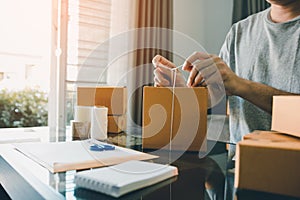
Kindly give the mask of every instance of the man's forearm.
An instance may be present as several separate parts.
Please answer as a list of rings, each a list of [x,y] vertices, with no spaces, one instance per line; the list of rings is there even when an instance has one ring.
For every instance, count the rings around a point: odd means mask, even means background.
[[[264,84],[258,83],[243,79],[240,79],[241,88],[237,91],[236,95],[241,97],[248,101],[257,106],[263,110],[271,114],[272,112],[272,108],[273,96],[278,95],[298,95],[300,94],[291,93],[283,91],[277,89]]]

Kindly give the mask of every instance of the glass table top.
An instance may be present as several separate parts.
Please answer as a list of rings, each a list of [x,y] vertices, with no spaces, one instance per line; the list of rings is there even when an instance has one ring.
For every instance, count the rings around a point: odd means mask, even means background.
[[[167,163],[171,160],[170,164],[178,167],[179,171],[179,175],[175,177],[145,188],[127,194],[117,199],[149,199],[167,199],[171,200],[182,199],[201,199],[208,200],[223,199],[227,200],[238,199],[296,199],[289,197],[252,191],[238,190],[234,190],[234,161],[228,159],[226,147],[226,143],[218,141],[207,140],[207,146],[210,151],[204,156],[200,153],[196,152],[164,151],[158,151],[151,149],[143,149],[141,133],[136,129],[133,134],[121,133],[108,135],[108,142],[116,145],[141,151],[152,154],[156,154],[160,157],[152,161],[159,163]],[[42,167],[26,166],[30,171],[35,176],[48,187],[60,194],[66,199],[115,199],[115,198],[96,192],[86,189],[76,188],[74,181],[75,170],[65,172],[53,173]],[[68,138],[72,140],[78,140],[78,138]]]

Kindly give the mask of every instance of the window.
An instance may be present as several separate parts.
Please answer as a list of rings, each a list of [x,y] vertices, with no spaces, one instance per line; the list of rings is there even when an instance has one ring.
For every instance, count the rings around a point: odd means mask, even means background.
[[[77,0],[75,1],[69,1],[68,10],[69,15],[68,24],[67,51],[66,86],[67,84],[66,105],[66,124],[69,125],[70,120],[73,119],[73,109],[75,101],[76,86],[81,85],[85,85],[106,84],[106,74],[105,67],[107,66],[108,56],[108,43],[105,43],[106,47],[98,48],[99,46],[109,39],[110,34],[111,16],[111,8],[112,0]],[[103,74],[102,78],[99,80],[98,74]]]
[[[40,111],[47,112],[47,101],[50,81],[49,77],[50,33],[51,0],[40,1],[34,0],[23,1],[17,0],[11,0],[0,2],[0,23],[1,27],[0,48],[0,93],[1,97],[0,108],[0,128],[15,127],[42,126],[47,126],[47,117],[41,117]]]
[[[93,77],[95,70],[104,69],[107,63],[108,50],[108,46],[101,52],[97,52],[97,46],[109,38],[110,34],[111,16],[111,5],[113,1],[109,0],[74,0],[70,1],[56,0],[39,1],[35,0],[22,1],[16,0],[12,0],[1,4],[0,9],[0,23],[2,28],[0,40],[0,90],[6,90],[11,91],[28,89],[38,89],[46,93],[49,97],[48,108],[48,112],[50,132],[59,130],[67,125],[73,117],[73,110],[75,86],[79,84],[84,85],[99,83],[98,77]],[[106,83],[106,75],[99,81],[104,84]],[[79,73],[86,74],[83,76],[78,76]],[[59,119],[64,123],[58,124]],[[4,107],[0,107],[2,113]],[[65,59],[65,63],[60,60]],[[22,123],[19,127],[23,127]],[[64,4],[68,2],[67,6]]]
[[[107,64],[108,54],[108,46],[100,52],[97,48],[98,45],[109,39],[110,31],[111,7],[111,0],[80,0],[75,1],[69,1],[68,41],[67,68],[67,78],[68,83],[76,82],[87,83],[93,83],[98,80],[93,80],[93,71],[100,68],[104,69]],[[88,68],[84,71],[90,72],[88,76],[77,76],[81,69],[82,68]],[[105,82],[105,78],[100,81]]]
[[[112,35],[128,29],[129,19],[128,15],[130,4],[132,0],[74,0],[70,1],[60,0],[57,5],[57,14],[60,18],[53,17],[54,27],[54,32],[57,31],[57,46],[52,47],[56,50],[58,57],[54,58],[52,61],[56,67],[52,71],[52,85],[56,90],[50,95],[51,101],[49,106],[52,111],[49,121],[50,132],[52,133],[52,138],[65,138],[66,126],[70,124],[70,120],[73,119],[73,111],[76,100],[76,86],[93,86],[101,84],[104,85],[108,82],[108,78],[106,69],[109,55],[109,45],[108,40]],[[55,59],[58,61],[55,63]]]

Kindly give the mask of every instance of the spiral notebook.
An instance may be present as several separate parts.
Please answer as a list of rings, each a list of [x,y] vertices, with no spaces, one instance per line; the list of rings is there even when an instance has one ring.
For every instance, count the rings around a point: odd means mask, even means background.
[[[108,167],[100,168],[84,171],[78,172],[75,176],[74,180],[76,187],[89,189],[109,195],[115,197],[119,197],[129,192],[152,185],[178,175],[178,171],[177,167],[173,166],[154,163],[142,161],[132,160],[123,163]]]

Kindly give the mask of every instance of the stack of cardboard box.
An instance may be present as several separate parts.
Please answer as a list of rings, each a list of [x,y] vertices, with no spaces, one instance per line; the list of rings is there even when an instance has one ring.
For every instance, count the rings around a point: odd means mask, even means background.
[[[243,140],[237,144],[236,164],[235,173],[235,188],[253,190],[295,197],[300,197],[300,192],[299,188],[300,182],[300,175],[299,171],[300,159],[300,114],[296,111],[300,111],[300,96],[274,96],[273,100],[272,123],[272,131],[255,131],[245,136]]]
[[[107,129],[109,133],[118,133],[122,132],[126,130],[126,121],[127,99],[127,89],[124,87],[77,87],[77,105],[82,106],[104,106],[108,108],[108,125]]]

